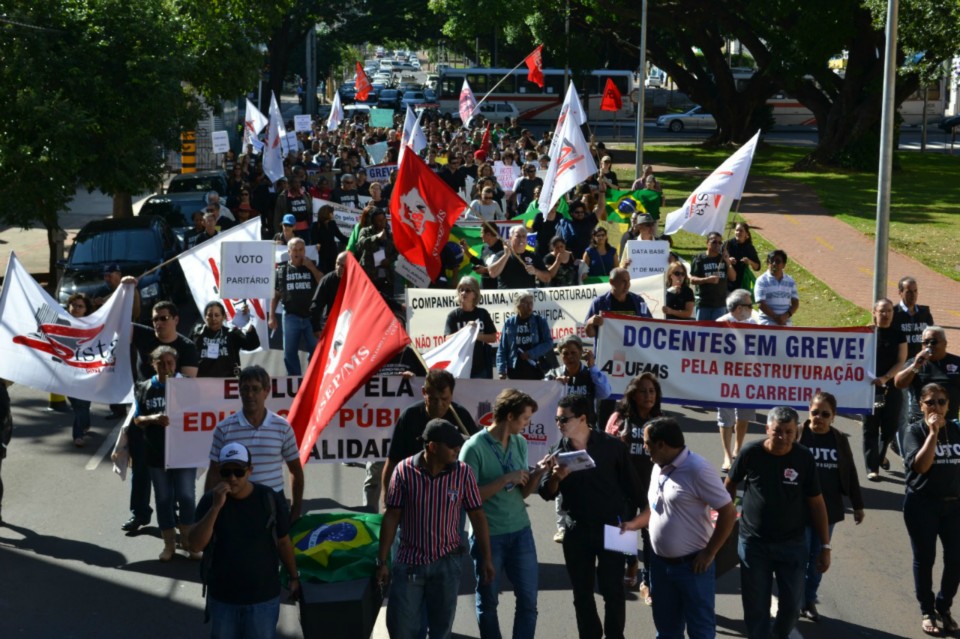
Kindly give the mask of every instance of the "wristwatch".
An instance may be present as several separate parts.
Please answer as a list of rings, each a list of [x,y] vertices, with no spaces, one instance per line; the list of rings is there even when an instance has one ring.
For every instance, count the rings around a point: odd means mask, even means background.
[[[821,549],[830,550],[832,551],[832,548],[830,544],[829,543],[827,544],[823,544],[821,545]]]

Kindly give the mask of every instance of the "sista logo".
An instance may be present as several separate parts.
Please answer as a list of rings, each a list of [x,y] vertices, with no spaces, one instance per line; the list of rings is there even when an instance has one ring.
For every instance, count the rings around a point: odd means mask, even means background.
[[[105,342],[102,335],[104,324],[87,328],[74,327],[55,310],[46,304],[35,310],[34,315],[37,322],[37,331],[23,335],[17,335],[12,338],[13,343],[41,352],[52,355],[54,360],[75,368],[86,369],[98,369],[115,364],[114,350],[117,343],[116,338]]]

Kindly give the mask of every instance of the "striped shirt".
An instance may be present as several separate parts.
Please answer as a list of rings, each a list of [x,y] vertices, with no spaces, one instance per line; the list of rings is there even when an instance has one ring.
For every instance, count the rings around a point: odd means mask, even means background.
[[[221,447],[232,442],[238,442],[244,445],[250,450],[253,469],[248,481],[268,486],[279,493],[284,490],[283,469],[284,462],[289,462],[299,459],[299,453],[292,427],[284,418],[268,410],[261,427],[254,427],[246,420],[241,410],[222,420],[216,427],[210,452],[210,459],[217,463]]]
[[[400,546],[395,562],[407,565],[423,565],[432,563],[458,549],[460,545],[460,518],[462,510],[472,511],[482,508],[482,502],[474,473],[466,463],[455,461],[434,477],[422,466],[423,451],[404,460],[394,471],[386,499],[386,507],[402,509]]]

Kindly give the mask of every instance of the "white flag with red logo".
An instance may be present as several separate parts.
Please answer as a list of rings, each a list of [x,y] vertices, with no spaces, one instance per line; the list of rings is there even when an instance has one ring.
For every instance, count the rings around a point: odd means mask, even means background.
[[[268,123],[268,120],[250,100],[246,98],[246,109],[244,123],[243,145],[242,152],[246,152],[248,144],[254,144],[259,145],[258,135]]]
[[[425,267],[431,280],[436,280],[441,270],[440,254],[448,241],[450,230],[468,205],[455,192],[414,153],[406,153],[399,167],[397,178],[390,200],[391,223],[396,249],[412,264]]]
[[[306,463],[320,434],[354,392],[411,341],[401,322],[390,309],[352,254],[347,253],[344,271],[335,301],[309,365],[289,412],[288,419],[296,435],[302,463]]]
[[[402,161],[404,153],[408,146],[417,154],[427,146],[427,140],[420,124],[420,119],[424,111],[418,116],[412,107],[408,105],[401,135],[400,146],[398,157],[398,166]]]
[[[339,92],[335,92],[334,99],[331,106],[331,110],[326,123],[328,131],[332,132],[337,129],[344,118],[344,113]]]
[[[687,199],[682,207],[666,216],[664,234],[673,234],[682,229],[688,232],[705,236],[712,232],[723,232],[733,202],[741,198],[760,134],[759,130],[752,139],[745,144],[704,180]]]
[[[86,317],[74,318],[43,290],[11,252],[0,299],[0,377],[31,388],[102,403],[124,403],[132,401],[133,381],[129,346],[132,327],[130,320],[134,299],[133,284],[122,284],[100,309]]]
[[[565,117],[558,136],[555,150],[551,147],[550,163],[538,202],[539,208],[545,215],[563,195],[596,173],[598,169],[584,137],[576,117],[571,115],[571,117]]]
[[[465,77],[459,98],[459,113],[462,124],[466,127],[477,106],[477,101]]]
[[[585,124],[587,119],[577,92],[573,82],[570,82],[564,101],[561,108],[551,141],[549,155],[553,157],[560,142],[561,138],[561,133],[568,116],[574,119],[577,125],[581,126]]]
[[[260,299],[222,299],[220,295],[221,257],[221,243],[225,241],[260,241],[260,219],[257,217],[222,232],[190,249],[179,254],[177,258],[197,307],[202,310],[210,301],[220,301],[224,304],[228,322],[239,328],[244,328],[248,322],[252,322],[263,346],[268,344],[267,318],[268,300]]]
[[[474,345],[480,332],[480,322],[471,322],[449,337],[443,344],[423,354],[423,358],[429,369],[440,369],[447,370],[456,378],[470,378],[474,349]]]
[[[284,176],[282,140],[286,138],[286,132],[281,113],[275,95],[271,92],[271,102],[269,110],[269,122],[263,152],[263,170],[271,182],[275,182]]]

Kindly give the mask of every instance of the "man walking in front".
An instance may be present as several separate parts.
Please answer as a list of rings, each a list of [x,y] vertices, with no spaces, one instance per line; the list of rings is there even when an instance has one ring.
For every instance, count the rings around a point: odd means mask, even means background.
[[[803,600],[804,574],[808,551],[805,535],[805,527],[810,524],[822,543],[822,550],[817,560],[817,569],[824,573],[830,567],[831,551],[827,514],[821,491],[815,459],[808,449],[796,445],[798,430],[798,415],[791,407],[776,407],[768,413],[766,439],[746,444],[732,466],[725,484],[731,498],[735,497],[738,485],[745,482],[738,549],[741,562],[741,588],[745,622],[748,639],[786,638],[795,626]],[[770,617],[773,578],[778,584],[778,611],[772,627]]]
[[[715,468],[701,456],[686,448],[683,432],[675,419],[663,417],[652,420],[644,427],[644,444],[654,463],[648,495],[649,508],[634,520],[625,524],[624,529],[634,530],[648,525],[653,551],[650,572],[653,616],[659,638],[664,639],[683,639],[685,626],[690,639],[713,639],[716,634],[715,603],[715,557],[730,534],[736,521],[736,510]],[[710,508],[718,511],[716,526],[710,522]]]

